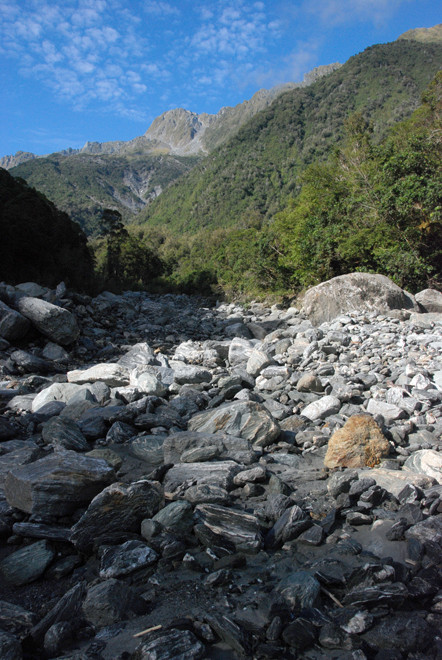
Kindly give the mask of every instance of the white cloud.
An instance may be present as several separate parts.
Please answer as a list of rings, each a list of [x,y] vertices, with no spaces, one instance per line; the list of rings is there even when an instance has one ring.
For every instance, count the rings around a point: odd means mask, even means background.
[[[159,16],[169,16],[174,15],[178,16],[180,13],[179,8],[175,7],[169,3],[158,0],[151,0],[144,3],[143,8],[147,13]]]
[[[346,24],[358,21],[371,22],[377,26],[385,24],[402,4],[410,2],[410,0],[305,0],[302,9],[308,13],[315,14],[324,24],[331,25]]]

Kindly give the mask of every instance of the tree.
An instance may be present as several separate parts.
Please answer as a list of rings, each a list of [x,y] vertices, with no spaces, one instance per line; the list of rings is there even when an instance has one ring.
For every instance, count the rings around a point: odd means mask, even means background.
[[[105,279],[118,285],[121,281],[122,277],[121,254],[123,241],[128,238],[128,233],[122,221],[122,217],[119,211],[112,209],[104,209],[101,218],[102,233],[106,238],[106,254],[104,264],[104,275]]]

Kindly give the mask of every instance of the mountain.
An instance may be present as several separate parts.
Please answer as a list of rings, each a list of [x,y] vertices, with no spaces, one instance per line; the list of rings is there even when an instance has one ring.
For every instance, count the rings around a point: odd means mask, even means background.
[[[437,25],[429,28],[418,28],[410,30],[406,32],[399,36],[399,40],[400,39],[412,40],[424,43],[442,43],[442,23]]]
[[[89,235],[97,231],[102,209],[109,206],[120,211],[124,219],[128,221],[151,200],[160,194],[169,183],[191,169],[197,161],[237,132],[239,128],[258,112],[270,106],[275,99],[288,90],[309,85],[319,78],[340,67],[338,63],[317,68],[305,75],[303,83],[289,83],[266,90],[260,90],[250,99],[234,107],[224,107],[216,115],[198,114],[179,108],[164,113],[154,121],[145,134],[128,141],[88,142],[79,150],[69,149],[42,157],[22,152],[0,159],[0,165],[11,170],[12,174],[23,178],[45,194],[82,226]]]
[[[421,94],[442,65],[442,46],[435,43],[424,43],[404,39],[388,44],[373,46],[349,59],[343,66],[309,86],[292,90],[281,95],[266,109],[256,114],[231,138],[220,146],[188,173],[173,184],[136,216],[136,222],[147,227],[158,226],[180,236],[183,232],[194,233],[203,228],[246,226],[253,220],[268,218],[283,207],[298,190],[300,174],[310,162],[324,158],[341,139],[346,118],[356,111],[360,112],[372,123],[374,139],[380,141],[392,125],[410,115],[419,103]]]
[[[44,285],[53,287],[63,280],[70,286],[78,290],[85,290],[91,286],[93,278],[93,260],[87,245],[87,238],[78,225],[41,194],[21,180],[16,179],[4,169],[0,169],[0,231],[2,239],[0,243],[0,279],[12,284],[28,281],[34,281]]]

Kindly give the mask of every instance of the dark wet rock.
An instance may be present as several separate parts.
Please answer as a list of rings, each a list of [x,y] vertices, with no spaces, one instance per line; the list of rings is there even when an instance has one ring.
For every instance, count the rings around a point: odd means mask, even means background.
[[[163,500],[163,492],[160,484],[146,480],[142,480],[126,486],[117,482],[106,488],[93,499],[86,511],[77,523],[72,527],[71,541],[80,551],[89,551],[92,547],[108,543],[117,543],[126,539],[130,533],[139,533],[142,520],[153,516],[161,507]]]
[[[198,485],[191,486],[184,491],[183,496],[187,501],[194,505],[207,503],[208,504],[217,504],[226,505],[230,500],[230,496],[227,490],[224,488],[210,484],[200,484]]]
[[[417,613],[397,612],[390,615],[378,622],[367,632],[363,636],[364,640],[368,643],[371,648],[378,649],[389,649],[405,653],[409,653],[417,651],[425,653],[431,646],[436,631],[421,617]]]
[[[46,374],[54,371],[54,367],[52,363],[45,359],[39,357],[23,350],[16,350],[11,353],[10,358],[13,362],[15,366],[20,373],[35,373]]]
[[[147,603],[137,595],[134,589],[123,582],[114,578],[110,578],[89,588],[82,605],[82,611],[85,619],[97,628],[101,628],[145,612],[147,608]]]
[[[59,621],[51,626],[45,634],[43,642],[43,646],[46,653],[50,657],[57,655],[62,650],[62,646],[67,642],[72,640],[75,629],[75,625],[70,621]]]
[[[11,342],[17,341],[23,338],[27,333],[30,327],[30,323],[28,319],[16,311],[7,306],[4,302],[0,301],[0,336]]]
[[[178,534],[184,534],[190,532],[193,526],[193,509],[191,505],[188,501],[176,501],[168,504],[153,516],[152,520],[160,524],[162,528],[164,528]]]
[[[19,536],[44,539],[55,541],[68,541],[70,534],[70,528],[58,526],[52,526],[41,523],[25,522],[16,522],[13,526],[13,533]]]
[[[29,631],[36,622],[37,616],[33,613],[16,604],[1,600],[0,603],[0,629],[13,634],[20,638],[26,637]]]
[[[395,583],[386,583],[365,587],[356,587],[348,592],[343,599],[344,604],[357,606],[359,607],[363,606],[367,607],[385,604],[392,606],[398,606],[402,604],[408,596],[408,591],[405,585],[400,582]]]
[[[8,440],[16,435],[18,431],[16,426],[12,423],[5,419],[6,418],[0,417],[0,442]]]
[[[298,505],[294,505],[287,509],[276,522],[274,526],[270,529],[265,538],[265,542],[266,548],[275,549],[284,543],[292,540],[296,538],[304,531],[312,525],[312,521]]]
[[[41,456],[42,452],[39,446],[31,440],[19,441],[21,440],[8,440],[0,445],[0,488],[3,488],[6,477],[11,470],[17,467],[31,463]]]
[[[423,543],[429,541],[438,544],[442,549],[442,514],[439,514],[416,524],[409,528],[405,533],[406,539],[415,539]]]
[[[112,578],[126,575],[134,571],[151,565],[157,561],[158,557],[157,553],[143,542],[135,540],[131,540],[119,545],[106,548],[101,555],[100,574],[100,578]]]
[[[163,483],[165,496],[171,499],[184,494],[187,489],[193,486],[199,486],[207,484],[228,490],[233,487],[233,479],[236,474],[241,471],[241,466],[233,461],[215,461],[217,462],[179,463],[173,466],[167,473]]]
[[[298,612],[305,608],[311,608],[318,604],[320,593],[320,582],[307,571],[298,570],[290,574],[279,582],[276,588],[277,592],[290,607],[293,612]]]
[[[106,435],[106,442],[110,444],[113,443],[117,444],[121,444],[127,442],[131,438],[136,435],[136,429],[131,425],[121,421],[117,421],[112,424]]]
[[[58,517],[72,513],[76,508],[89,502],[99,492],[115,478],[114,471],[105,461],[79,455],[72,451],[62,450],[53,454],[26,465],[11,469],[6,476],[4,487],[6,498],[10,505],[22,511],[37,515],[42,519],[53,516]]]
[[[16,306],[19,312],[30,321],[33,326],[40,332],[54,342],[63,346],[71,344],[78,338],[79,332],[79,328],[75,316],[66,309],[40,299],[26,296],[22,296],[16,300]]]
[[[252,641],[250,633],[233,621],[232,619],[225,615],[220,615],[218,616],[206,616],[206,620],[221,640],[226,643],[229,647],[241,657],[244,656],[250,656],[252,649]]]
[[[262,545],[262,537],[258,519],[253,515],[213,504],[202,504],[195,507],[195,518],[196,524],[194,530],[197,537],[203,544],[209,547],[213,545],[224,548],[229,552],[238,552],[253,553],[258,552]]]
[[[0,631],[0,657],[4,660],[22,660],[23,656],[21,644],[19,640],[13,635],[11,633]]]
[[[278,436],[280,432],[278,424],[262,406],[254,402],[245,401],[226,404],[212,411],[204,412],[194,416],[189,423],[188,427],[190,431],[197,431],[205,433],[214,433],[221,431],[251,441],[256,447],[264,447],[272,443]]]
[[[42,430],[42,437],[46,444],[54,446],[64,447],[65,449],[77,451],[77,452],[88,451],[90,448],[88,443],[77,424],[71,420],[67,419],[61,419],[54,417],[43,425]]]
[[[205,646],[190,630],[178,630],[173,628],[166,631],[154,635],[154,639],[141,643],[134,654],[134,660],[149,660],[153,658],[160,660],[172,660],[179,657],[185,660],[196,660],[205,656]]]
[[[8,582],[17,586],[27,584],[36,580],[42,575],[55,556],[55,552],[46,540],[42,540],[15,551],[0,562],[0,571]]]
[[[163,464],[163,449],[165,438],[163,435],[157,435],[141,434],[132,440],[129,445],[131,453],[140,459],[151,465],[159,465]],[[166,464],[172,461],[164,461]]]

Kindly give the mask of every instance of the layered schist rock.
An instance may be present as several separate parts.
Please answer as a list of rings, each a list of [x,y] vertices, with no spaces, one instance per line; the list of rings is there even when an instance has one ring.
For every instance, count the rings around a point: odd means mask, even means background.
[[[0,647],[19,657],[31,647],[39,657],[84,657],[101,652],[103,657],[156,657],[187,653],[190,658],[228,653],[233,657],[357,657],[361,660],[382,657],[439,658],[442,615],[440,607],[442,404],[442,323],[439,315],[407,308],[409,297],[403,293],[403,309],[379,312],[377,299],[318,324],[294,307],[222,304],[216,306],[185,296],[152,296],[141,292],[105,293],[93,298],[63,292],[63,304],[77,320],[79,336],[67,349],[35,331],[30,343],[3,340],[1,357],[0,496],[0,588]],[[42,293],[28,283],[22,295]],[[55,291],[41,294],[54,301]]]

